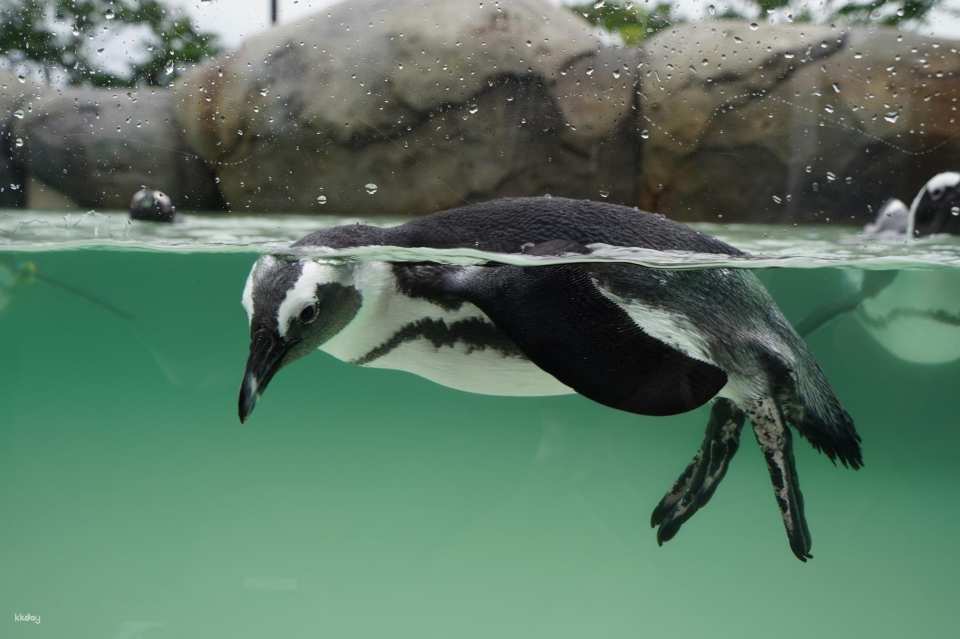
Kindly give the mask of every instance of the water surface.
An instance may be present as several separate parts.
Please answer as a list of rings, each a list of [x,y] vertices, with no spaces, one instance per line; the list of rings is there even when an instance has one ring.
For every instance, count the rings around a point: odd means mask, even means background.
[[[924,364],[909,361],[857,315],[842,316],[812,337],[809,343],[863,436],[866,467],[856,472],[837,467],[797,439],[798,466],[814,541],[812,561],[801,565],[789,551],[761,455],[749,434],[714,500],[661,549],[648,525],[650,511],[696,452],[709,409],[669,418],[641,417],[605,408],[579,397],[495,398],[457,392],[400,372],[352,368],[319,352],[280,374],[246,426],[236,423],[236,397],[247,348],[247,323],[238,299],[256,253],[276,249],[320,226],[316,218],[192,218],[178,226],[151,226],[100,213],[44,215],[0,213],[0,284],[7,301],[0,313],[0,503],[6,516],[0,532],[0,636],[57,638],[450,637],[828,637],[851,634],[868,637],[949,636],[955,631],[960,513],[956,496],[960,435],[954,408],[960,361]],[[859,269],[908,268],[923,305],[960,289],[960,244],[940,238],[916,243],[862,241],[852,229],[701,227],[763,259],[734,264],[755,268],[789,318],[796,322],[820,303],[848,294]],[[604,257],[682,267],[711,265],[707,256],[660,256],[625,252]],[[32,262],[38,275],[108,301],[131,320],[42,279],[16,278]],[[41,615],[40,625],[13,623],[16,612]],[[435,259],[489,259],[466,252]],[[906,339],[932,339],[922,327]],[[423,259],[423,254],[398,253],[396,259]]]

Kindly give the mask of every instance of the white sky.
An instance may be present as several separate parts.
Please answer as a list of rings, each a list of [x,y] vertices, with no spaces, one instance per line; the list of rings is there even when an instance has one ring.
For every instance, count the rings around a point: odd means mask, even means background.
[[[202,29],[220,34],[224,45],[231,47],[237,44],[245,37],[269,27],[269,0],[166,0],[167,4],[183,7],[192,15]],[[278,0],[280,22],[287,22],[334,4],[338,0]],[[920,29],[921,33],[960,39],[960,19],[942,12],[932,18],[930,25]],[[700,14],[709,3],[702,0],[676,0],[685,12]],[[943,5],[960,12],[960,0],[947,0]],[[815,5],[821,5],[822,1],[815,1]],[[569,4],[575,0],[563,0]],[[511,0],[500,0],[506,4]],[[339,0],[343,2],[350,2],[353,0]]]

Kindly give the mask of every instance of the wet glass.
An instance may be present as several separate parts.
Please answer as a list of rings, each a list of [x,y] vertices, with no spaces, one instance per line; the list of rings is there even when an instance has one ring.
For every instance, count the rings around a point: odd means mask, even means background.
[[[957,439],[951,402],[960,373],[960,148],[957,136],[960,7],[953,2],[614,2],[526,0],[0,1],[0,504],[7,516],[0,537],[0,637],[437,637],[732,636],[834,637],[853,629],[871,636],[950,635],[955,617]],[[318,351],[279,373],[240,426],[251,329],[244,308],[269,301],[244,291],[250,268],[264,255],[353,272],[380,273],[386,265],[432,265],[440,273],[522,273],[521,284],[550,274],[629,269],[684,283],[681,273],[756,275],[822,371],[862,439],[863,468],[852,470],[814,450],[801,423],[791,430],[814,558],[800,563],[785,536],[778,500],[751,422],[715,495],[661,546],[662,502],[702,444],[714,403],[666,417],[620,411],[578,394],[520,397],[465,392],[486,350],[415,326],[459,321],[442,299],[427,314],[395,301],[378,308],[380,326],[403,326],[401,337],[384,330],[381,352],[417,344],[416,358],[461,357],[433,379],[376,366],[357,366]],[[292,243],[322,228],[390,227],[440,211],[507,197],[575,198],[665,215],[744,253],[619,245],[604,235],[588,246],[517,241],[516,251],[489,250],[483,235],[455,246],[297,246]],[[741,341],[753,311],[719,286],[696,293],[696,312]],[[667,348],[689,354],[682,321],[620,302]],[[324,305],[291,311],[297,295],[278,285],[274,302],[305,325],[326,321]],[[598,327],[585,312],[568,335],[576,341]],[[572,288],[547,300],[563,312],[582,292]],[[510,363],[487,379],[509,387]]]

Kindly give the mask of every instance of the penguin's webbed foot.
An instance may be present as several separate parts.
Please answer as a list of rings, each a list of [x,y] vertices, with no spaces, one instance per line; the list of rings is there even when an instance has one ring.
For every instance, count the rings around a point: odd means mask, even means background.
[[[713,406],[703,442],[694,458],[671,489],[663,498],[652,513],[651,526],[658,527],[657,540],[660,545],[674,537],[685,522],[709,501],[727,471],[730,461],[738,450],[741,431],[746,416],[729,400],[719,398]]]
[[[789,544],[795,556],[803,562],[811,558],[812,540],[805,517],[803,499],[799,484],[792,446],[792,436],[775,402],[769,398],[757,402],[748,409],[755,435],[766,460],[777,503],[780,509]]]

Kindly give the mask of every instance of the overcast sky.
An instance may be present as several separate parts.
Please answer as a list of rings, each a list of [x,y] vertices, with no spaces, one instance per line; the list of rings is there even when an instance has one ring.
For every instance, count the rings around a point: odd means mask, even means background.
[[[234,46],[247,36],[269,27],[269,0],[166,0],[167,4],[180,6],[188,10],[202,29],[220,34],[225,45]],[[278,0],[280,21],[287,22],[334,4],[338,0]],[[921,33],[960,38],[960,19],[941,13],[933,17],[930,25],[920,29]],[[709,3],[702,0],[679,0],[675,2],[687,12],[700,13]],[[943,5],[960,11],[960,0],[947,0]],[[506,4],[511,0],[500,0]],[[348,3],[353,0],[339,0]],[[562,0],[552,0],[558,3]]]

